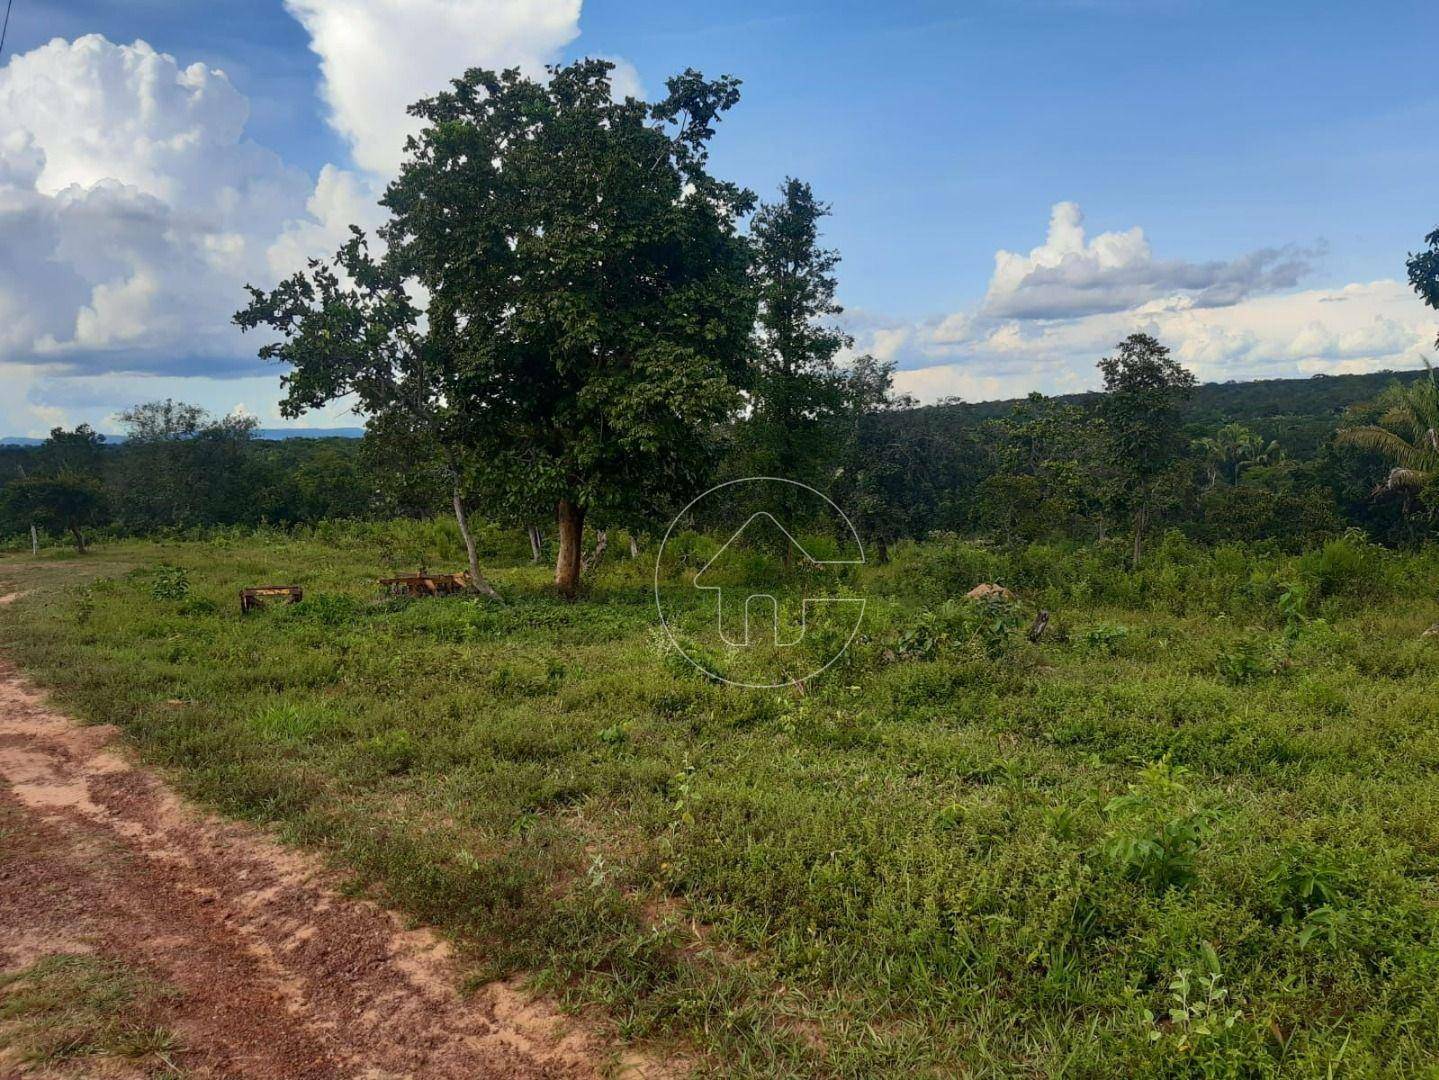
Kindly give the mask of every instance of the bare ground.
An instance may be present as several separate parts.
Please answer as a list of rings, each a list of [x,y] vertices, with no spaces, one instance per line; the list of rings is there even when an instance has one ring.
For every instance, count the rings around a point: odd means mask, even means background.
[[[0,833],[0,970],[14,971],[47,954],[97,951],[153,974],[182,991],[163,1019],[184,1044],[176,1063],[193,1076],[280,1078],[576,1078],[603,1075],[642,1077],[670,1074],[661,1064],[617,1053],[599,1035],[503,981],[463,995],[448,944],[428,930],[407,930],[396,915],[366,901],[341,897],[334,877],[312,856],[283,847],[257,829],[200,813],[180,800],[156,775],[135,765],[116,747],[113,727],[85,727],[55,712],[8,666],[0,667],[0,806],[9,827]],[[18,1075],[16,1062],[0,1059],[0,1076]]]

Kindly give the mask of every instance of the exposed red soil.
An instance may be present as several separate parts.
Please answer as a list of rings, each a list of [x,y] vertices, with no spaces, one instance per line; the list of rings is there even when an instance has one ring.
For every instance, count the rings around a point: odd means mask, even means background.
[[[5,821],[0,860],[0,970],[13,971],[51,953],[97,951],[151,972],[182,991],[165,1021],[185,1045],[176,1063],[195,1076],[258,1078],[573,1078],[609,1075],[641,1077],[668,1073],[656,1063],[618,1054],[597,1034],[505,981],[462,995],[448,944],[428,930],[407,930],[397,916],[372,903],[340,896],[335,877],[314,858],[281,845],[255,828],[206,815],[185,804],[153,773],[135,765],[116,747],[113,727],[85,727],[55,712],[8,667],[0,666],[0,809]]]

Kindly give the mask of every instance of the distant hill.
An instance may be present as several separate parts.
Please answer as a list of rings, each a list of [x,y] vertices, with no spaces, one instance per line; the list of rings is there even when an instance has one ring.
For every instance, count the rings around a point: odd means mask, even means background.
[[[1200,384],[1184,410],[1188,424],[1208,429],[1233,421],[1243,422],[1267,439],[1278,439],[1290,455],[1308,456],[1330,439],[1345,408],[1372,399],[1393,381],[1408,382],[1423,375],[1423,371],[1386,371],[1366,374],[1318,375],[1312,377]],[[938,420],[940,427],[962,428],[1007,415],[1022,398],[981,402],[925,406],[911,412],[911,417]],[[358,427],[257,429],[257,439],[276,440],[362,437],[365,429]],[[1092,406],[1101,395],[1095,392],[1059,396],[1056,400]],[[43,439],[15,436],[0,438],[0,446],[37,446]],[[123,443],[124,436],[106,435],[108,444]]]
[[[273,441],[294,439],[341,438],[358,438],[364,435],[364,427],[337,427],[335,428],[323,428],[257,429],[255,435],[256,439]],[[31,437],[13,436],[0,437],[0,445],[17,446],[37,446],[43,443],[44,439]],[[126,438],[122,435],[106,434],[105,438],[107,443],[116,444],[123,443]]]
[[[1311,377],[1200,384],[1183,410],[1187,425],[1208,430],[1230,422],[1241,422],[1267,439],[1277,439],[1291,456],[1309,457],[1331,438],[1348,406],[1371,400],[1393,382],[1409,382],[1425,374],[1422,370],[1401,372],[1385,371],[1365,374],[1319,375]],[[926,406],[913,412],[938,419],[941,427],[963,428],[1007,415],[1023,398],[982,402]],[[1097,391],[1056,397],[1059,401],[1088,406],[1095,404],[1101,396]]]
[[[352,427],[318,428],[274,429],[261,428],[256,430],[256,438],[266,440],[282,440],[300,438],[361,438],[364,434],[364,427],[356,426]]]
[[[1221,422],[1257,420],[1266,417],[1300,414],[1311,415],[1336,414],[1353,404],[1370,400],[1393,381],[1407,382],[1424,375],[1422,370],[1404,372],[1386,371],[1364,374],[1318,375],[1309,377],[1199,384],[1186,408],[1187,419],[1199,421],[1217,420]],[[940,409],[951,408],[968,412],[977,419],[990,419],[1006,415],[1022,398],[926,407]],[[1101,395],[1094,391],[1057,396],[1055,400],[1080,404],[1091,404]]]

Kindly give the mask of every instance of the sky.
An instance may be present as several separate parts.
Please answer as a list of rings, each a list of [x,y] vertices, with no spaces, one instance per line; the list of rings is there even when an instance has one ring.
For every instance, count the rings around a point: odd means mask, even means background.
[[[969,3],[641,3],[636,0],[85,0],[15,0],[0,70],[0,435],[33,435],[82,422],[114,432],[119,412],[138,402],[169,396],[278,425],[279,369],[255,356],[262,339],[230,325],[248,282],[264,287],[335,247],[350,223],[377,224],[376,199],[400,161],[408,104],[469,66],[518,67],[541,77],[546,64],[592,55],[614,60],[620,93],[659,94],[667,76],[689,67],[743,79],[743,99],[720,125],[712,168],[769,198],[787,175],[803,178],[833,207],[824,240],[842,254],[839,294],[856,348],[896,362],[898,387],[926,401],[955,395],[971,400],[1094,388],[1097,360],[1131,331],[1152,332],[1205,382],[1416,367],[1433,351],[1439,320],[1405,285],[1404,259],[1439,222],[1439,81],[1433,76],[1439,5],[1413,1],[979,0]],[[295,423],[313,427],[357,422],[339,404]]]

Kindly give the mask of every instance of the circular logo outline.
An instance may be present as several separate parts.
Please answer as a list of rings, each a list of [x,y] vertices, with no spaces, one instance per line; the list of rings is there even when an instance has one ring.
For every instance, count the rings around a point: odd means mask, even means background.
[[[861,606],[853,628],[845,643],[827,663],[808,674],[771,683],[749,683],[731,679],[709,670],[689,655],[679,641],[665,616],[660,590],[660,574],[665,547],[678,524],[694,506],[714,493],[734,485],[763,481],[783,483],[804,489],[827,503],[842,519],[854,539],[859,555],[856,565],[867,564],[860,535],[847,514],[829,497],[808,484],[787,478],[770,476],[752,476],[728,480],[709,488],[688,502],[669,524],[657,550],[654,572],[654,591],[657,613],[667,638],[679,654],[703,675],[718,682],[746,689],[776,689],[800,684],[820,676],[844,656],[858,634],[867,608],[867,597],[857,597]]]

